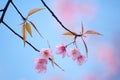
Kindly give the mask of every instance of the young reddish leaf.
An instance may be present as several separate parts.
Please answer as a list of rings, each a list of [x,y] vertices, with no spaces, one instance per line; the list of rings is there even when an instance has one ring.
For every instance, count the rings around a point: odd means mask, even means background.
[[[84,33],[87,34],[92,34],[101,35],[103,35],[99,33],[92,30],[88,30]]]
[[[86,52],[86,56],[88,57],[88,49],[86,44],[83,38],[81,37],[82,40],[84,44]]]
[[[84,32],[84,28],[83,23],[81,23],[82,27],[82,35]]]
[[[29,21],[34,28],[42,38],[44,38],[39,31],[32,21]]]
[[[29,16],[39,11],[45,9],[43,8],[37,8],[30,10],[28,14],[28,16]]]
[[[62,35],[73,36],[73,35],[71,32],[67,32]],[[76,33],[75,32],[75,34],[76,34]]]
[[[32,38],[32,32],[31,27],[29,23],[26,23],[25,26],[26,30],[30,35]]]
[[[22,35],[24,43],[24,48],[26,44],[25,45],[26,39],[26,29],[24,24],[23,23],[22,30]]]

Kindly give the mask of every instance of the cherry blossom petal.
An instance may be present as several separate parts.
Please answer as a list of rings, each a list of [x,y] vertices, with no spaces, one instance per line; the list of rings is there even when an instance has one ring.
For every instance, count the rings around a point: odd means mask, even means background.
[[[81,53],[80,52],[77,48],[73,48],[73,50],[72,48],[68,54],[68,56],[72,57],[73,60],[76,60]]]
[[[41,72],[46,72],[46,69],[47,59],[41,58],[37,58],[34,60],[35,66],[35,68],[36,72],[40,73]]]
[[[61,44],[57,46],[56,54],[61,54],[63,58],[65,57],[66,53],[66,46],[63,44]]]
[[[48,58],[53,58],[52,51],[50,48],[43,48],[40,53],[40,57],[41,55],[43,58],[50,59]]]
[[[83,63],[87,61],[87,57],[83,56],[84,55],[80,55],[77,57],[77,61],[78,65],[82,65]]]

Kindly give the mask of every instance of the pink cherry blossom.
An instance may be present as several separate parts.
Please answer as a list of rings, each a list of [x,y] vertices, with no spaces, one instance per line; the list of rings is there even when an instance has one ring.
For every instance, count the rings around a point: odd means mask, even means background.
[[[43,48],[40,53],[40,57],[41,55],[43,58],[50,59],[48,58],[53,58],[52,51],[50,48]]]
[[[41,72],[46,72],[46,69],[47,59],[41,58],[37,58],[34,60],[36,72],[40,73]]]
[[[63,44],[61,44],[57,46],[56,54],[61,54],[63,58],[65,57],[66,53],[66,46]]]
[[[86,62],[87,59],[88,58],[82,55],[80,55],[77,57],[77,61],[78,65],[82,65],[83,62]]]
[[[73,48],[73,50],[72,48],[68,54],[68,56],[72,57],[73,60],[76,60],[81,53],[80,52],[77,48]]]

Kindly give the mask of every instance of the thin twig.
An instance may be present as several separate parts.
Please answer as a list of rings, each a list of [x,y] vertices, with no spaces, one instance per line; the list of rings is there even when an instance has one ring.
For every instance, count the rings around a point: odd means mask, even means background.
[[[12,0],[11,3],[18,13],[22,18],[24,20],[25,20],[24,16],[22,14],[18,9],[14,3],[13,2]]]
[[[3,21],[5,15],[9,5],[11,3],[18,13],[22,18],[24,21],[25,19],[21,13],[16,6],[12,1],[13,0],[8,0],[8,1],[4,9],[1,9],[0,11],[3,11],[0,21],[0,23],[2,23],[13,33],[18,37],[23,40],[23,37],[21,36],[11,28],[8,24]],[[30,42],[26,41],[27,44],[35,50],[35,51],[40,52],[37,48],[33,46]],[[55,61],[54,64],[58,67],[63,71],[64,71]],[[59,22],[59,24],[60,22],[62,26],[62,24],[57,18],[56,16],[56,18]],[[74,33],[69,30],[68,31],[72,33]],[[67,29],[66,27],[65,29]],[[52,60],[51,58],[50,60]],[[54,16],[55,16],[55,15],[54,14]],[[64,27],[64,26],[63,25],[63,27]]]
[[[4,9],[1,9],[0,12],[4,11]]]
[[[21,36],[16,32],[9,26],[3,21],[1,22],[12,32],[17,36],[23,40],[23,37]],[[26,41],[27,44],[35,50],[35,51],[40,52],[38,49],[33,46],[30,42]]]
[[[47,44],[50,49],[51,47],[49,41],[47,39]]]
[[[77,49],[78,47],[76,41],[75,40],[74,44]]]
[[[86,52],[86,56],[88,57],[88,49],[86,44],[83,38],[84,37],[81,37],[82,41],[83,41]]]
[[[45,0],[41,0],[41,1],[43,4],[48,10],[57,21],[63,28],[74,35],[76,35],[76,34],[64,26],[62,23],[53,12],[47,5],[44,1]]]
[[[50,58],[48,59],[52,62],[59,68],[63,71],[65,70],[63,69],[55,62]]]
[[[8,0],[8,1],[3,11],[0,21],[0,23],[3,21],[4,17],[9,5],[12,0]]]
[[[66,47],[70,45],[75,43],[75,41],[72,42],[66,45]]]

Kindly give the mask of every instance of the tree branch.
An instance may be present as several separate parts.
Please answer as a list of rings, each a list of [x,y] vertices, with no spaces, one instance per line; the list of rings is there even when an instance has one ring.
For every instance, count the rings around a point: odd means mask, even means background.
[[[5,20],[3,20],[9,5],[11,3],[18,13],[22,18],[24,20],[25,20],[24,16],[23,16],[16,6],[12,1],[13,0],[8,0],[8,1],[4,9],[1,9],[0,12],[4,11],[3,12],[2,15],[0,19],[0,23],[2,23],[13,33],[18,37],[23,40],[23,37],[13,30],[8,24],[3,21]],[[65,29],[73,34],[75,34],[73,32],[69,30],[65,27],[64,27],[64,26],[54,14],[49,8],[48,8],[52,13],[55,18],[60,24],[60,26],[61,24],[63,28],[65,28]],[[41,51],[39,50],[30,43],[31,42],[26,41],[27,44],[36,51],[39,52]],[[58,64],[54,62],[54,64],[62,70],[64,71]],[[52,59],[51,58],[51,60],[52,60]]]
[[[11,3],[18,13],[22,18],[24,21],[25,19],[22,14],[18,9],[16,6],[13,2],[12,0]]]
[[[48,10],[56,20],[64,29],[68,31],[74,35],[76,35],[76,34],[64,26],[63,24],[57,17],[53,12],[47,5],[44,1],[45,0],[41,0],[41,1],[43,4]]]
[[[9,5],[12,0],[8,0],[8,1],[4,9],[3,10],[2,17],[1,15],[0,23],[3,21],[5,14]]]
[[[1,22],[12,32],[17,36],[23,40],[23,37],[21,36],[16,32],[9,26],[3,21]],[[27,44],[35,50],[35,51],[40,52],[38,49],[33,46],[30,42],[26,41]]]
[[[0,12],[4,11],[4,9],[1,9]]]
[[[3,21],[2,23],[12,32],[21,39],[23,40],[23,37],[21,36],[16,32],[9,26]],[[40,52],[38,49],[33,46],[30,42],[26,41],[27,44],[35,50],[35,51]],[[63,69],[62,69],[55,61],[54,63],[55,65],[63,71],[65,70]],[[49,60],[52,61],[52,59]]]
[[[16,35],[23,40],[23,37],[21,36],[16,32],[7,24],[3,21],[5,15],[9,5],[11,3],[20,15],[22,18],[23,19],[25,19],[17,8],[12,1],[13,0],[8,0],[8,1],[4,9],[0,10],[1,11],[3,11],[0,21],[0,23],[2,23],[12,32]],[[32,47],[35,51],[40,52],[38,49],[33,46],[30,42],[26,41],[27,44]]]

